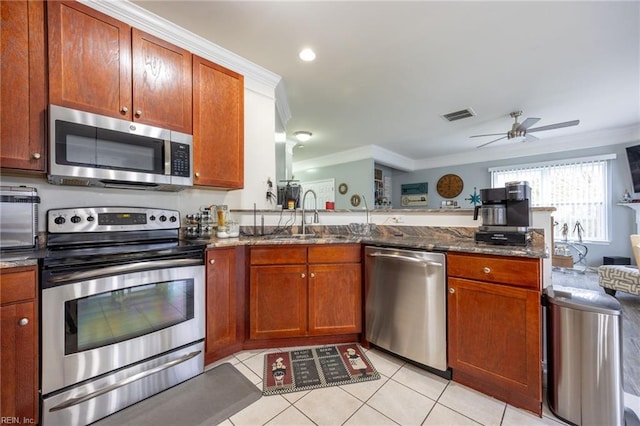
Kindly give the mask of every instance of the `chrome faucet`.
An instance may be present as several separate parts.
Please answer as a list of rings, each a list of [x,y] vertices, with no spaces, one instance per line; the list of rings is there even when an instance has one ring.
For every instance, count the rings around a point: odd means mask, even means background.
[[[308,193],[312,193],[314,198],[314,212],[313,223],[319,223],[318,213],[317,206],[317,195],[314,190],[309,189],[304,193],[302,203],[302,234],[304,235],[306,232],[306,228],[305,205],[306,197]]]

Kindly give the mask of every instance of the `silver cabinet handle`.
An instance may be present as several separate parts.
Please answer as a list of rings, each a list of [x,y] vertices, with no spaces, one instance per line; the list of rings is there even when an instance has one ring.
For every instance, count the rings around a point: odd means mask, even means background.
[[[305,278],[306,275],[303,273],[301,274],[301,278]]]
[[[484,267],[483,270],[484,273],[487,274],[491,272],[491,269],[488,267]]]
[[[135,116],[138,117],[138,118],[142,116],[142,111],[140,110],[136,110],[135,112]]]
[[[198,172],[196,172],[195,175],[196,178],[199,178],[200,177],[200,173]]]
[[[215,262],[215,259],[210,259],[209,262],[212,266]]]
[[[54,412],[77,405],[121,387],[125,386],[136,381],[156,373],[170,368],[188,360],[200,354],[202,351],[194,351],[179,358],[156,367],[136,374],[91,393],[78,397],[72,398],[50,409],[49,412]]]
[[[21,326],[25,326],[29,323],[29,319],[25,317],[25,318],[20,319],[18,323]]]
[[[128,112],[128,108],[126,106],[122,106],[121,109],[121,113],[126,114]]]
[[[315,276],[315,273],[311,273],[310,276],[312,278],[316,277]]]
[[[455,289],[453,288],[449,288],[449,293],[453,294],[455,293]]]
[[[41,158],[41,154],[39,153],[34,153],[32,157],[37,160]]]
[[[428,266],[442,267],[442,264],[438,262],[432,262],[417,258],[404,256],[400,255],[380,253],[376,252],[377,253],[371,253],[367,256],[374,257],[389,258],[401,261],[409,262],[418,263]]]

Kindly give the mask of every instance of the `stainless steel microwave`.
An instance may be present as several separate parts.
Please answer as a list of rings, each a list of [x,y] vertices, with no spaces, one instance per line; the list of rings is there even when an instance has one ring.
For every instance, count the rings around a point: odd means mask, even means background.
[[[105,116],[98,115],[50,104],[49,113],[49,130],[50,134],[48,179],[51,184],[111,187],[134,189],[151,189],[169,191],[177,191],[193,186],[192,166],[193,162],[192,136],[174,131]]]

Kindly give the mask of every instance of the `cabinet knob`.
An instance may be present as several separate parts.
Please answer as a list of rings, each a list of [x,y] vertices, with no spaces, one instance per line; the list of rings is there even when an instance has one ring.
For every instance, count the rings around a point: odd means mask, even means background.
[[[455,293],[455,289],[453,288],[449,288],[449,293],[453,294]]]
[[[310,273],[310,277],[313,278],[315,277],[315,273]]]
[[[135,112],[135,116],[138,118],[140,118],[142,114],[142,111],[140,110],[136,110]]]
[[[195,175],[196,178],[199,178],[200,177],[200,173],[198,172],[196,172]]]
[[[25,326],[29,323],[29,319],[27,318],[23,318],[18,321],[18,322],[20,326]]]
[[[41,158],[41,154],[39,153],[34,153],[32,157],[37,160]]]
[[[120,111],[121,111],[122,114],[126,114],[128,112],[128,108],[126,106],[122,106]]]
[[[209,262],[209,264],[213,265],[215,263],[215,259],[210,259]]]
[[[484,273],[487,274],[491,272],[491,269],[488,267],[484,267],[483,270]]]
[[[301,278],[305,278],[306,275],[303,273],[301,274]]]

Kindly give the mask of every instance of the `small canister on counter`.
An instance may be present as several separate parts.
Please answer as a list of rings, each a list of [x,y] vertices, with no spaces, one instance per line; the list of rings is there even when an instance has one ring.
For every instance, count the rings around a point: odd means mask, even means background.
[[[217,218],[217,222],[218,226],[226,226],[228,218],[228,209],[227,205],[218,205],[216,208]]]

